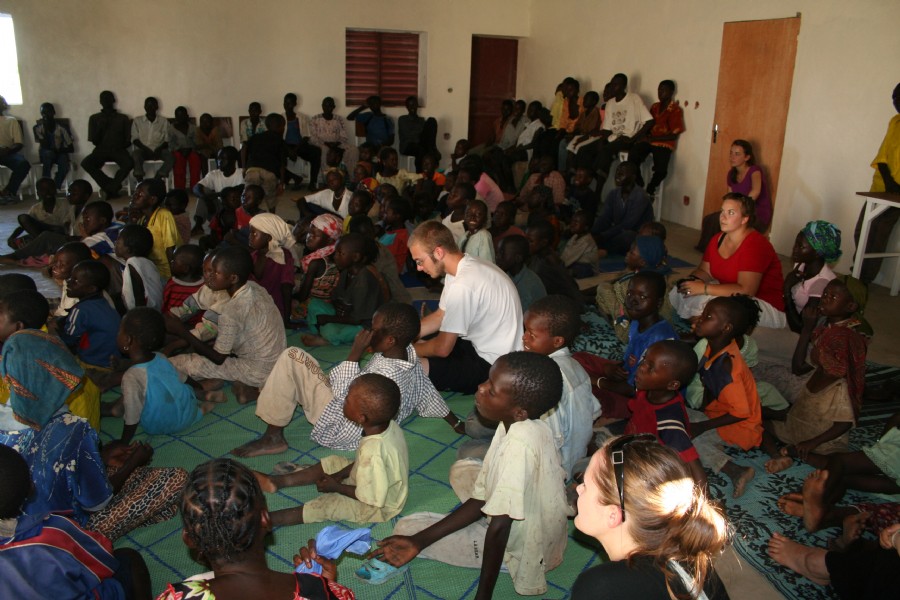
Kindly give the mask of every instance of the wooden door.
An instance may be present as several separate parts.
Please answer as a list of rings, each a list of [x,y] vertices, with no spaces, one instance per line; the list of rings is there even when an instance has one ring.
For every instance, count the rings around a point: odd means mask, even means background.
[[[713,134],[710,149],[708,174],[704,207],[704,215],[719,210],[722,196],[727,192],[726,175],[730,167],[729,152],[733,139],[744,139],[750,142],[754,149],[756,164],[761,165],[769,181],[773,206],[776,201],[786,122],[790,99],[800,21],[800,16],[794,18],[728,23],[724,25]]]
[[[488,139],[494,123],[500,112],[500,106],[503,99],[515,98],[518,44],[516,39],[473,36],[472,45],[469,115],[468,138],[472,146],[483,143]]]

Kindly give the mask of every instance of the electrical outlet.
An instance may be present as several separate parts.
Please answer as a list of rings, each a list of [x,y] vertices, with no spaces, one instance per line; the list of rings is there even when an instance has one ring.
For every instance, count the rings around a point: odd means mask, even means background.
[[[687,206],[690,204],[690,197],[686,195],[684,196],[683,197],[683,203],[686,207]]]

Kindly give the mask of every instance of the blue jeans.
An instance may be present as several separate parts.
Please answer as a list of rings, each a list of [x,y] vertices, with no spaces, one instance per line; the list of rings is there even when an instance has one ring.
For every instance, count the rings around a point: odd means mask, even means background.
[[[27,160],[20,152],[16,152],[0,159],[0,165],[7,167],[13,172],[5,189],[12,194],[16,194],[22,182],[27,175],[31,167],[30,163]]]
[[[57,168],[56,175],[54,179],[57,191],[61,188],[66,179],[70,166],[70,157],[68,152],[60,152],[47,148],[39,148],[39,156],[42,167],[42,178],[51,178],[52,168],[55,164]]]

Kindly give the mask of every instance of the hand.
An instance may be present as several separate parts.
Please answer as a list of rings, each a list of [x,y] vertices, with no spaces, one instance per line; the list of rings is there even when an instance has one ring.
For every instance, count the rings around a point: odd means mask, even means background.
[[[808,440],[794,445],[797,457],[802,460],[806,461],[809,454],[811,452],[819,445],[812,440]]]
[[[125,444],[118,440],[105,443],[101,452],[101,458],[104,464],[108,466],[117,469],[121,467],[133,452],[131,446]]]
[[[879,542],[883,549],[894,549],[900,552],[897,548],[897,542],[900,541],[900,534],[897,533],[900,531],[900,523],[896,523],[882,530],[879,536]]]
[[[697,437],[701,435],[707,431],[707,429],[704,422],[692,422],[689,428],[692,439]]]
[[[409,562],[419,554],[421,549],[413,537],[405,536],[391,536],[381,541],[377,542],[378,548],[370,553],[368,557],[375,557],[396,567],[399,567]]]
[[[371,329],[365,329],[365,328],[360,331],[356,335],[348,355],[348,360],[355,362],[359,360],[369,347],[374,333]]]
[[[602,376],[613,381],[622,381],[628,379],[628,374],[624,369],[622,363],[611,363],[604,366],[602,370]]]
[[[322,576],[332,581],[337,581],[337,568],[335,562],[318,554],[316,550],[316,544],[314,539],[309,539],[306,547],[301,547],[298,553],[293,558],[293,563],[296,568],[303,563],[307,568],[312,567],[313,560],[322,566]]]
[[[340,489],[341,483],[336,479],[330,475],[325,475],[316,482],[316,486],[319,493],[332,493],[336,492]]]
[[[130,445],[132,451],[128,461],[135,462],[135,467],[143,466],[151,462],[154,452],[153,448],[149,444],[142,442],[135,442]]]
[[[818,306],[812,306],[806,305],[801,313],[801,317],[804,328],[810,328],[814,326],[818,320],[819,316]]]
[[[679,292],[685,296],[695,296],[704,294],[707,284],[701,280],[697,279],[683,281],[679,286]]]

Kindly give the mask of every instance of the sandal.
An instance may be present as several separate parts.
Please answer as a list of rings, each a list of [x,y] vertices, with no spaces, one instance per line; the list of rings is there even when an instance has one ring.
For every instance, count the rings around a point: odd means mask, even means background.
[[[370,558],[359,568],[355,572],[356,577],[365,582],[374,585],[379,585],[404,573],[408,568],[408,564],[399,567],[395,567],[387,563],[374,558]]]

